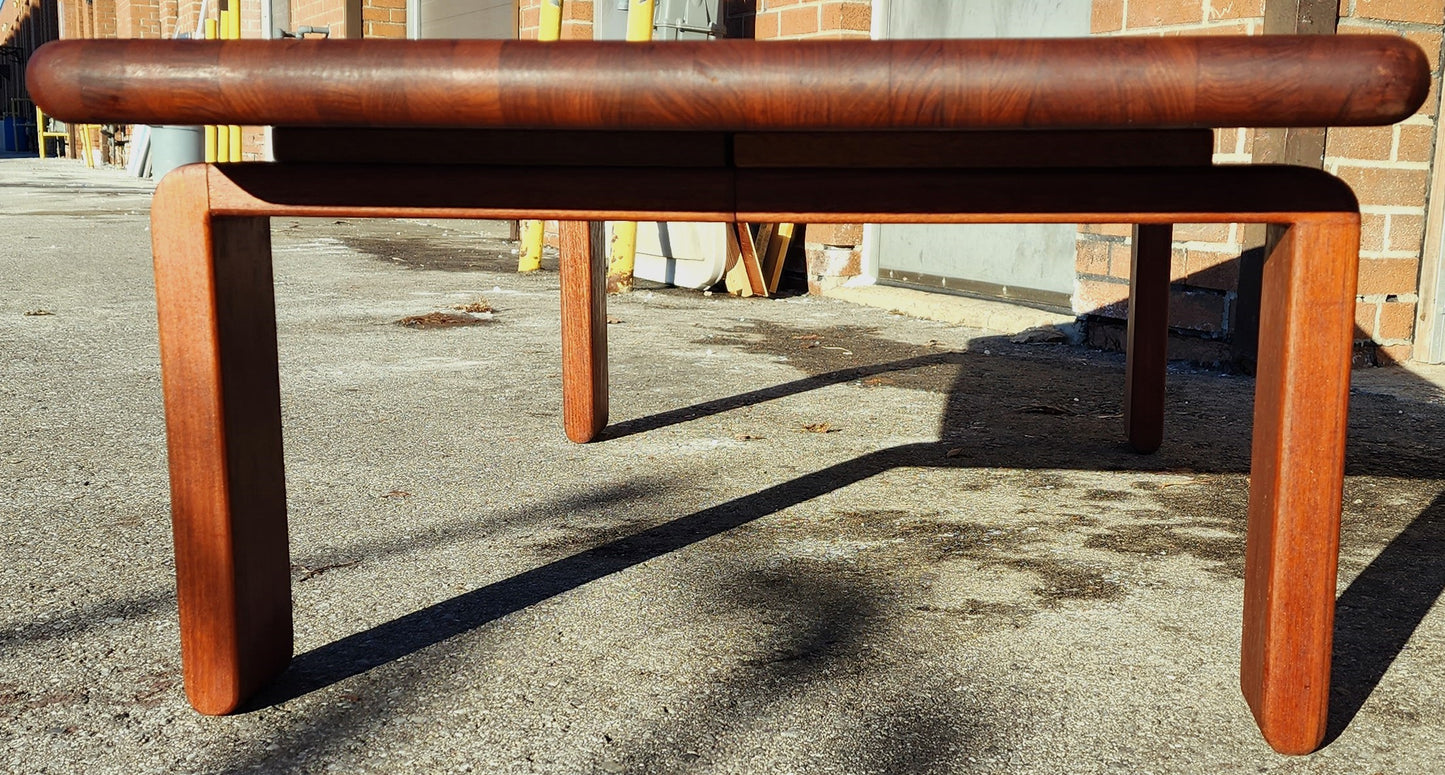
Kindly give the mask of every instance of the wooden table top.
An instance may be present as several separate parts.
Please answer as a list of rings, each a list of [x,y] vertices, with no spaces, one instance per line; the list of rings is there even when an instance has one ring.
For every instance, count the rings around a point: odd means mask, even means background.
[[[231,41],[75,40],[50,43],[31,56],[27,77],[30,93],[45,112],[62,120],[87,123],[264,124],[283,126],[421,127],[671,130],[1097,129],[1371,125],[1392,123],[1411,115],[1425,99],[1430,81],[1425,53],[1396,35],[1362,36],[1303,36],[853,41],[592,42],[335,40]]]

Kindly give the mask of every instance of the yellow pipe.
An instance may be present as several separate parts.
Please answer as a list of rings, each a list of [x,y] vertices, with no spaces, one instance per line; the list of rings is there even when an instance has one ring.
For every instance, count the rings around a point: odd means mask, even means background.
[[[46,159],[46,136],[44,116],[40,108],[36,106],[36,133],[39,149],[39,159]]]
[[[237,125],[229,125],[229,144],[231,151],[231,158],[233,162],[243,161],[241,127]],[[230,40],[241,40],[241,11],[238,0],[231,0],[230,23]]]
[[[616,222],[614,226],[609,261],[607,285],[609,291],[626,292],[631,290],[635,264],[637,224],[633,222]],[[630,0],[628,8],[626,40],[633,42],[646,42],[652,40],[655,8],[654,0]]]
[[[203,129],[205,161],[209,163],[215,163],[218,159],[218,149],[217,126],[213,125],[205,125]],[[217,20],[213,18],[207,18],[204,25],[204,35],[206,40],[215,40],[217,36]]]
[[[545,235],[544,222],[539,220],[523,220],[522,225],[522,236],[518,267],[518,272],[532,272],[540,269]],[[540,12],[539,26],[537,40],[543,42],[553,42],[560,39],[562,15],[562,0],[543,0]]]
[[[626,40],[634,42],[652,41],[655,6],[654,0],[630,0],[628,9],[627,22]]]
[[[232,162],[229,131],[223,124],[216,127],[217,132],[216,151],[216,161],[222,163]],[[219,12],[219,18],[216,23],[217,37],[222,40],[229,39],[230,29],[229,15],[231,11],[227,8],[222,8]]]
[[[543,42],[552,42],[560,39],[562,15],[562,0],[543,0],[540,12],[539,27],[537,40]]]

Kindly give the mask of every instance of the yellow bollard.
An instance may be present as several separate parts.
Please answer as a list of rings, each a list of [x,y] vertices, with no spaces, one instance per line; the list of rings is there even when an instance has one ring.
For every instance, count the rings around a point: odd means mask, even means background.
[[[630,0],[628,10],[626,40],[634,42],[644,42],[652,40],[653,34],[655,3],[651,0]]]
[[[218,161],[218,148],[217,125],[205,125],[203,129],[205,161],[210,164]],[[204,25],[204,35],[206,40],[215,40],[217,36],[217,19],[207,18]]]
[[[40,160],[47,158],[46,153],[46,132],[44,114],[40,108],[36,106],[36,132],[39,156]]]
[[[236,162],[243,161],[241,126],[231,124],[228,128],[229,134],[229,144],[231,151],[231,161]],[[241,12],[239,0],[231,0],[229,40],[241,40]]]
[[[543,220],[523,220],[522,225],[522,235],[518,267],[518,272],[532,272],[540,269],[545,233]],[[541,42],[553,42],[560,39],[562,11],[562,0],[543,0],[540,12],[538,35],[537,39]]]
[[[521,250],[519,255],[518,272],[533,272],[541,269],[541,258],[544,241],[544,220],[522,220]]]
[[[607,292],[628,292],[632,289],[635,260],[637,223],[633,222],[615,222],[609,260],[607,283]],[[629,0],[626,41],[645,42],[652,40],[655,6],[654,0]]]

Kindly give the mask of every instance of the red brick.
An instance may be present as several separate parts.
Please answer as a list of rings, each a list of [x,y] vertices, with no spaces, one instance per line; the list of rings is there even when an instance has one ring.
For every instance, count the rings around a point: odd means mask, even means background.
[[[775,12],[759,12],[754,20],[754,34],[756,39],[763,40],[776,39],[779,34],[779,14]]]
[[[1359,17],[1385,20],[1440,25],[1445,18],[1445,0],[1355,0],[1355,15]]]
[[[1355,309],[1355,323],[1357,339],[1370,339],[1374,337],[1376,320],[1378,315],[1378,304],[1369,302],[1357,301]]]
[[[1264,14],[1264,0],[1211,0],[1208,11],[1208,19],[1213,20],[1262,18]]]
[[[1353,190],[1361,205],[1372,205],[1424,207],[1429,172],[1422,169],[1401,169],[1360,167],[1341,165],[1337,173]]]
[[[1433,126],[1411,124],[1399,126],[1399,139],[1396,151],[1396,160],[1410,162],[1431,162],[1434,150],[1435,130]]]
[[[1133,259],[1131,242],[1114,242],[1109,244],[1110,254],[1110,276],[1125,280],[1131,280]]]
[[[1416,306],[1414,302],[1385,302],[1381,304],[1379,320],[1375,335],[1376,341],[1409,340],[1414,330],[1414,321]]]
[[[1217,129],[1214,131],[1215,143],[1214,151],[1216,154],[1225,153],[1234,153],[1237,146],[1239,129]]]
[[[1394,132],[1393,127],[1345,127],[1328,130],[1325,153],[1327,157],[1382,161],[1390,160],[1393,148]]]
[[[808,242],[832,246],[856,246],[862,244],[862,234],[863,228],[861,224],[808,224],[806,231],[806,237]]]
[[[868,32],[871,27],[871,8],[869,3],[855,0],[840,0],[835,2],[828,2],[821,6],[821,19],[820,26],[823,31],[838,31],[842,30]]]
[[[1377,214],[1361,214],[1361,251],[1379,252],[1387,249],[1385,242],[1386,216]]]
[[[583,0],[567,0],[562,6],[562,19],[567,20],[590,23],[594,21],[594,3]]]
[[[1155,0],[1151,2],[1140,2],[1136,0],[1129,4],[1127,12],[1127,27],[1131,29],[1169,25],[1199,23],[1203,21],[1202,3],[1198,0]]]
[[[1076,243],[1076,273],[1083,275],[1108,276],[1110,272],[1110,243],[1098,240],[1081,240]]]
[[[804,7],[791,8],[781,11],[779,17],[779,36],[786,38],[813,34],[819,32],[818,19],[818,10],[816,6],[802,6]]]
[[[1095,34],[1118,31],[1123,28],[1123,0],[1093,0],[1091,16],[1091,32]]]
[[[1417,289],[1418,283],[1419,261],[1413,258],[1384,259],[1374,258],[1362,258],[1360,262],[1358,294],[1363,296],[1414,293]]]
[[[1408,250],[1418,254],[1422,251],[1425,228],[1425,220],[1423,216],[1403,214],[1390,214],[1389,243],[1389,250]]]

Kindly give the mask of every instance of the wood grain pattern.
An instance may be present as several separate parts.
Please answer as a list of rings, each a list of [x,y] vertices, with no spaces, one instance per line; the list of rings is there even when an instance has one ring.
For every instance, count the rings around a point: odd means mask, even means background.
[[[649,132],[372,128],[282,127],[272,131],[274,160],[286,163],[368,164],[380,163],[409,164],[523,166],[594,166],[605,160],[608,166],[677,167],[727,167],[731,136],[721,132]],[[1212,152],[1212,132],[1208,143]]]
[[[174,171],[155,191],[152,229],[167,428],[178,593],[185,688],[193,707],[205,714],[228,714],[284,668],[292,655],[291,605],[275,325],[268,221],[263,217],[213,217],[208,210],[206,167],[195,165]]]
[[[1172,226],[1168,224],[1136,225],[1133,232],[1127,334],[1126,384],[1124,408],[1126,430],[1129,443],[1139,453],[1152,453],[1158,449],[1163,440],[1168,336],[1168,309],[1171,268]]]
[[[1247,541],[1241,686],[1264,736],[1275,749],[1285,753],[1307,753],[1317,748],[1326,732],[1349,383],[1359,243],[1358,215],[1308,218],[1292,224],[1265,263],[1261,303],[1260,354],[1257,378]]]
[[[729,293],[743,297],[759,296],[765,297],[769,296],[755,239],[747,223],[733,222],[727,232],[729,265],[725,277],[725,284]]]
[[[607,357],[606,287],[607,272],[605,223],[599,221],[560,221],[559,225],[561,292],[563,403],[564,430],[570,440],[581,444],[594,440],[607,424],[609,395]]]
[[[1336,126],[1389,123],[1409,117],[1427,96],[1429,80],[1426,55],[1412,43],[1393,35],[1303,36],[1108,37],[1069,39],[841,41],[579,42],[403,40],[249,41],[76,40],[51,42],[31,55],[27,72],[29,92],[46,113],[70,122],[311,126],[692,130],[1013,129],[1201,128],[1243,126]]]

